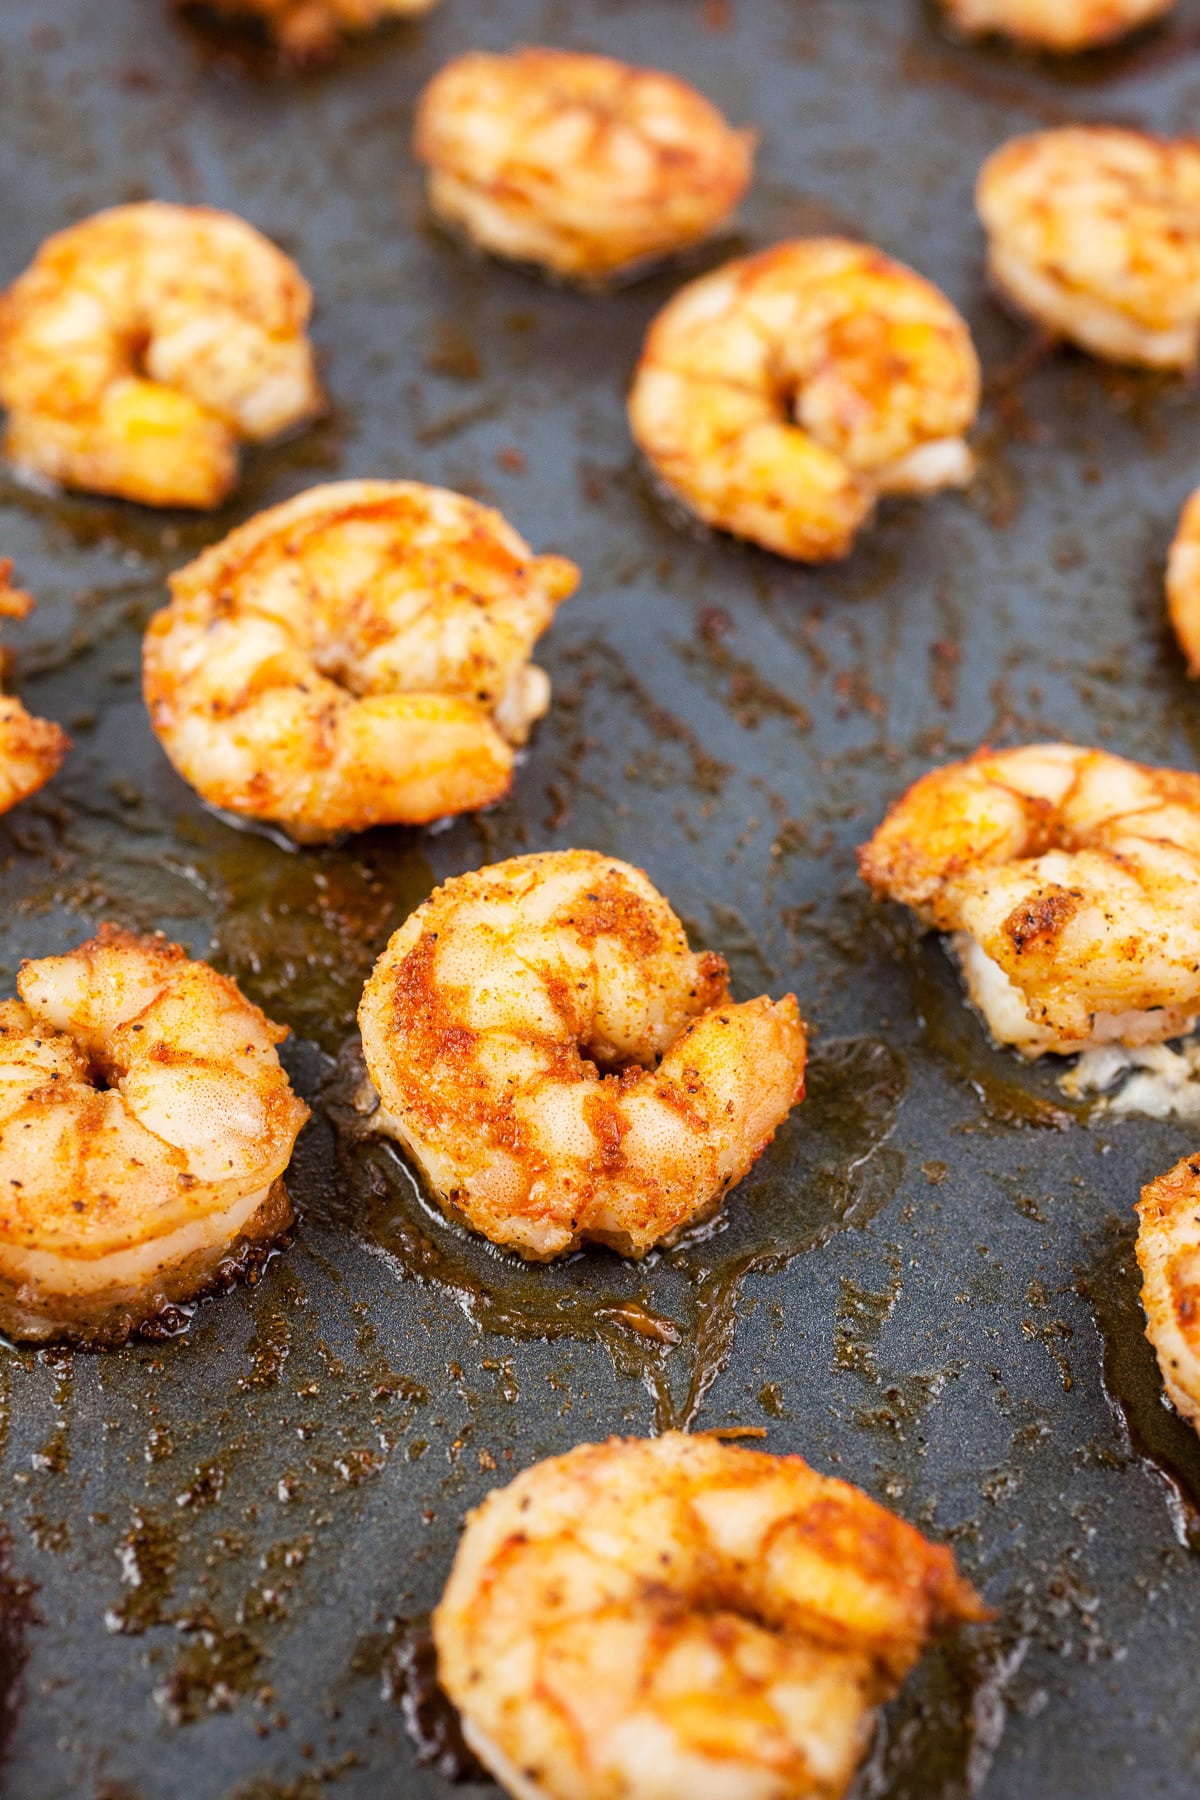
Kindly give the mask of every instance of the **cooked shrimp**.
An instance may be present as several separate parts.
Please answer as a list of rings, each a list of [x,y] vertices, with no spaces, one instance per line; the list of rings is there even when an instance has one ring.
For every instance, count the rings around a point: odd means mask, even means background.
[[[385,823],[421,823],[494,803],[510,786],[514,752],[549,705],[550,680],[528,660],[533,646],[579,578],[575,566],[559,556],[537,557],[500,515],[449,491],[403,482],[356,481],[317,487],[250,520],[171,578],[172,603],[152,620],[144,645],[144,687],[154,729],[176,768],[210,804],[284,827],[298,841],[315,841]]]
[[[386,21],[420,16],[432,10],[439,0],[172,0],[178,12],[208,15],[264,27],[290,62],[303,63],[323,60],[332,54],[346,36],[365,32]]]
[[[368,1072],[381,1101],[375,1123],[406,1146],[440,1202],[494,1242],[535,1260],[553,1259],[591,1238],[638,1257],[714,1210],[727,1190],[745,1175],[802,1093],[806,1039],[794,997],[731,1004],[722,957],[691,954],[680,921],[641,871],[593,852],[577,850],[519,857],[446,882],[394,933],[366,986],[359,1015]]]
[[[1096,356],[1123,363],[1182,369],[1194,367],[1200,342],[1200,142],[1158,139],[1136,131],[1098,126],[1074,126],[1018,137],[1001,146],[984,164],[977,186],[977,207],[989,238],[989,272],[996,287],[1018,310]]]
[[[967,35],[1001,34],[1025,46],[1056,52],[1075,52],[1110,43],[1167,14],[1178,0],[940,0],[953,27]]]
[[[460,1710],[467,1742],[515,1800],[835,1800],[845,1794],[869,1743],[875,1709],[894,1695],[933,1637],[990,1615],[977,1594],[957,1572],[953,1555],[846,1483],[818,1475],[798,1456],[772,1456],[673,1432],[651,1441],[613,1439],[537,1463],[471,1513],[433,1626],[440,1684]]]
[[[94,1343],[120,1341],[167,1310],[255,1265],[293,1219],[283,1177],[308,1109],[292,1091],[274,1047],[287,1034],[247,1001],[233,982],[166,941],[106,927],[69,954],[24,962],[16,982],[21,999],[0,1003],[0,1330],[24,1339],[66,1337]]]
[[[1200,488],[1190,496],[1184,507],[1168,558],[1166,584],[1168,615],[1178,642],[1187,660],[1189,676],[1200,676]]]
[[[306,329],[311,293],[294,263],[244,220],[207,208],[148,202],[106,210],[51,237],[0,302],[0,401],[9,411],[5,453],[16,468],[64,485],[156,506],[215,507],[235,485],[238,442],[267,440],[313,417],[322,403]]]
[[[844,556],[881,494],[930,491],[967,482],[974,466],[964,436],[975,418],[979,399],[979,365],[965,323],[941,293],[924,279],[870,247],[832,238],[788,242],[699,278],[676,295],[650,328],[628,401],[634,439],[667,486],[702,520],[787,556],[814,562]]]
[[[1146,1335],[1155,1349],[1168,1398],[1184,1418],[1200,1430],[1200,1157],[1194,1156],[1178,1162],[1172,1169],[1143,1188],[1137,1208],[1140,1218],[1136,1249],[1143,1277],[1142,1302],[1147,1322]]]
[[[1050,744],[975,756],[925,775],[896,804],[859,856],[862,875],[876,894],[905,902],[927,924],[949,934],[969,992],[996,1039],[1032,1058],[1114,1044],[1134,1046],[1156,1043],[1190,1030],[1200,1009],[1200,775],[1147,767],[1094,750]]]
[[[755,135],[732,129],[709,101],[676,77],[602,57],[549,49],[523,49],[506,55],[466,54],[445,67],[427,87],[419,103],[414,147],[417,158],[429,166],[429,199],[434,214],[484,249],[501,256],[540,265],[558,277],[598,284],[696,244],[717,232],[735,210],[751,180]]]
[[[0,813],[5,812],[44,786],[57,771],[70,747],[70,740],[57,724],[31,716],[16,696],[0,694]],[[12,564],[10,559],[0,559],[0,617],[24,619],[34,607],[33,597],[11,585]],[[4,654],[0,651],[0,672],[5,668]]]

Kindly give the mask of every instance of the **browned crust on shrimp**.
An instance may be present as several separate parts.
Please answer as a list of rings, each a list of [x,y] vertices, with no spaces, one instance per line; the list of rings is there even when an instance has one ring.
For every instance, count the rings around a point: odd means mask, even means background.
[[[638,1257],[707,1215],[764,1150],[802,1092],[807,1037],[793,996],[732,1003],[723,957],[691,952],[679,921],[641,871],[586,850],[521,857],[458,877],[437,890],[389,942],[365,990],[360,1016],[367,1066],[382,1102],[375,1123],[405,1144],[438,1200],[494,1241],[537,1261],[557,1256],[590,1239]]]
[[[1156,768],[1069,744],[1043,744],[996,752],[987,749],[921,777],[895,804],[859,855],[860,874],[875,894],[908,904],[925,924],[955,935],[953,942],[970,992],[998,1038],[1033,1056],[1119,1043],[1129,1046],[1157,1043],[1187,1031],[1200,1005],[1200,780],[1194,772]]]
[[[189,1304],[229,1290],[241,1281],[253,1286],[273,1253],[290,1245],[295,1213],[283,1178],[276,1180],[264,1202],[229,1243],[163,1266],[156,1279],[135,1294],[124,1286],[95,1292],[82,1299],[44,1291],[32,1283],[16,1283],[0,1269],[0,1332],[24,1342],[59,1341],[85,1350],[113,1348],[137,1335],[153,1337],[174,1335],[186,1320]]]

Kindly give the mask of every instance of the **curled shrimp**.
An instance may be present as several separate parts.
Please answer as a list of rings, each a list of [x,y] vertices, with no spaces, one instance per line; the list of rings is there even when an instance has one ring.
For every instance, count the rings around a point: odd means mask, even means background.
[[[862,875],[877,896],[899,900],[950,938],[969,991],[995,1038],[1031,1058],[1110,1045],[1152,1045],[1190,1030],[1200,1007],[1200,775],[1144,766],[1095,750],[1049,743],[995,754],[986,750],[923,776],[895,805],[859,856]]]
[[[1164,140],[1136,131],[1100,126],[1072,126],[1014,138],[987,159],[977,182],[976,205],[988,235],[989,272],[995,287],[1023,314],[1094,355],[1117,362],[1178,369],[1194,367],[1200,342],[1200,143]]]
[[[300,64],[322,61],[334,53],[345,37],[365,32],[389,20],[414,18],[432,10],[439,0],[173,0],[177,11],[261,27],[270,35],[287,61]]]
[[[506,55],[467,54],[440,71],[420,98],[414,152],[429,168],[429,204],[438,217],[484,249],[501,256],[540,265],[560,278],[598,284],[699,243],[719,230],[736,208],[752,178],[754,135],[733,130],[709,102],[679,78],[599,56],[547,49],[522,49]]]
[[[968,36],[992,34],[1006,36],[1021,45],[1053,52],[1076,52],[1108,44],[1166,15],[1178,0],[940,0],[953,28]]]
[[[157,506],[213,508],[229,493],[236,479],[238,442],[267,440],[311,418],[323,405],[306,330],[311,294],[296,265],[247,222],[214,209],[148,202],[106,210],[51,237],[0,302],[0,403],[9,410],[5,452],[15,467],[52,482]]]
[[[250,520],[171,578],[172,603],[152,620],[144,644],[144,692],[154,728],[176,768],[209,803],[240,815],[277,824],[299,841],[317,841],[383,823],[417,824],[488,805],[510,786],[515,751],[549,705],[550,679],[528,660],[533,646],[579,578],[575,566],[559,556],[537,557],[500,515],[458,494],[413,483],[356,481],[317,487]]]
[[[57,724],[32,716],[15,696],[0,693],[0,813],[5,812],[44,786],[57,771],[71,746],[70,740]],[[35,606],[30,595],[12,585],[12,564],[10,559],[0,559],[0,617],[23,619]],[[0,671],[4,666],[4,656],[0,651]]]
[[[1200,1430],[1200,1156],[1186,1157],[1166,1173],[1144,1187],[1136,1207],[1140,1218],[1135,1250],[1143,1277],[1142,1302],[1147,1321],[1146,1336],[1154,1347],[1168,1398],[1185,1419]]]
[[[932,1638],[989,1614],[951,1555],[851,1485],[816,1474],[799,1456],[774,1456],[672,1431],[656,1439],[586,1444],[527,1469],[470,1515],[433,1626],[440,1684],[461,1711],[466,1742],[517,1800],[841,1800],[869,1744],[875,1709],[896,1693]]]
[[[667,487],[704,521],[787,556],[813,562],[845,556],[880,495],[930,491],[967,482],[974,466],[965,438],[979,403],[980,371],[966,324],[941,293],[918,275],[868,246],[829,238],[793,241],[727,265],[681,289],[650,327],[629,399],[629,419],[637,443]]]
[[[723,958],[690,953],[681,923],[642,872],[593,852],[576,850],[519,857],[457,878],[438,889],[390,940],[366,986],[359,1015],[368,1072],[381,1102],[375,1124],[405,1145],[440,1201],[493,1241],[534,1260],[549,1260],[591,1238],[638,1257],[710,1212],[751,1167],[802,1092],[806,1038],[794,998],[730,1003]]]
[[[21,999],[0,1003],[0,1330],[25,1339],[65,1337],[92,1343],[113,1342],[259,1261],[292,1222],[283,1176],[308,1109],[292,1091],[274,1047],[287,1034],[247,1001],[232,981],[163,940],[107,928],[68,954],[23,962],[16,982]]]
[[[1200,489],[1190,496],[1184,507],[1168,558],[1166,584],[1168,616],[1179,644],[1187,660],[1188,674],[1193,677],[1200,676]]]

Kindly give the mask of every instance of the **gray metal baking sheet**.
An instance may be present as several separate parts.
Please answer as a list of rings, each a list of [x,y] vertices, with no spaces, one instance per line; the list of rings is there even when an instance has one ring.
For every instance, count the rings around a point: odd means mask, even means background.
[[[1187,1544],[1200,1487],[1200,1444],[1163,1406],[1138,1310],[1130,1209],[1140,1184],[1194,1146],[1177,1124],[1089,1124],[1066,1111],[1051,1078],[988,1049],[936,947],[866,901],[852,855],[894,794],[936,758],[1049,733],[1190,767],[1200,750],[1200,703],[1161,627],[1160,573],[1178,505],[1200,477],[1200,392],[1041,350],[988,299],[970,196],[978,162],[1006,134],[1081,116],[1186,132],[1200,116],[1200,7],[1185,0],[1164,29],[1065,69],[947,41],[920,0],[456,0],[295,83],[261,78],[185,31],[156,0],[5,0],[0,16],[0,279],[16,275],[48,232],[104,204],[151,195],[234,208],[293,251],[314,286],[332,417],[295,443],[253,455],[235,501],[213,520],[0,487],[0,546],[40,605],[7,632],[29,706],[68,725],[77,745],[57,782],[0,823],[0,973],[77,941],[102,917],[166,929],[225,968],[294,1033],[288,1063],[318,1113],[298,1155],[296,1240],[256,1285],[201,1304],[185,1335],[100,1356],[0,1350],[5,1422],[0,1492],[11,1569],[0,1592],[0,1677],[13,1676],[3,1791],[19,1800],[445,1800],[409,1677],[411,1629],[439,1595],[464,1511],[511,1470],[585,1439],[668,1424],[755,1427],[948,1539],[997,1609],[996,1624],[931,1657],[887,1719],[860,1791],[874,1800],[1192,1795],[1200,1790],[1200,1559]],[[642,480],[623,425],[623,393],[646,322],[681,278],[669,271],[605,299],[572,295],[467,254],[428,227],[407,143],[415,93],[456,50],[522,41],[568,44],[673,67],[763,134],[758,180],[730,249],[826,227],[864,235],[940,282],[969,317],[989,373],[980,478],[971,495],[889,507],[846,566],[809,571],[676,528]],[[576,843],[642,862],[704,942],[729,953],[741,994],[794,987],[817,1034],[811,1095],[705,1241],[634,1269],[602,1253],[524,1272],[429,1214],[392,1153],[357,1144],[338,1123],[358,988],[387,934],[437,880],[507,853]],[[237,520],[322,478],[371,475],[440,481],[496,502],[535,545],[575,556],[585,579],[543,646],[557,698],[502,807],[437,834],[378,833],[334,851],[294,855],[208,816],[157,752],[138,696],[138,638],[171,569]]]

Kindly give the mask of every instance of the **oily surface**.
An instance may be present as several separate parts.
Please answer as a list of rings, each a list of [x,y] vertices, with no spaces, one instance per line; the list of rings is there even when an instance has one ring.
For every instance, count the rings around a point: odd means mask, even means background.
[[[917,0],[455,0],[291,86],[222,60],[150,0],[9,1],[0,17],[2,279],[16,275],[47,233],[100,206],[150,195],[231,207],[277,239],[311,280],[331,418],[291,444],[248,456],[244,484],[218,518],[202,520],[0,486],[0,544],[39,610],[6,628],[25,704],[68,728],[77,746],[50,788],[0,821],[0,963],[64,950],[105,918],[164,930],[226,970],[295,1035],[282,1054],[315,1112],[288,1184],[301,1216],[295,1244],[251,1287],[201,1305],[186,1335],[97,1357],[0,1351],[5,1418],[0,1507],[11,1545],[0,1607],[8,1757],[0,1787],[27,1800],[445,1799],[461,1756],[432,1696],[421,1620],[441,1593],[463,1512],[510,1471],[583,1440],[681,1423],[755,1428],[948,1541],[999,1617],[924,1665],[888,1719],[860,1791],[881,1797],[1189,1795],[1200,1780],[1194,1697],[1200,1638],[1200,1443],[1165,1408],[1137,1302],[1133,1203],[1141,1184],[1196,1147],[1185,1126],[1080,1120],[1041,1070],[988,1049],[941,953],[865,895],[852,857],[897,794],[932,762],[996,744],[1057,735],[1146,761],[1196,766],[1200,702],[1162,628],[1161,573],[1179,506],[1195,478],[1196,390],[1037,349],[987,298],[970,194],[978,163],[1004,136],[1085,116],[1185,132],[1200,112],[1200,6],[1185,0],[1160,33],[1063,69],[948,43]],[[668,64],[765,136],[733,253],[808,231],[862,233],[940,284],[971,322],[989,382],[973,493],[887,508],[846,565],[810,572],[675,527],[636,467],[622,400],[646,324],[681,278],[670,272],[598,300],[472,258],[428,228],[407,140],[417,88],[452,53],[542,40]],[[378,948],[436,881],[501,856],[579,843],[642,864],[688,924],[694,946],[728,955],[736,997],[795,989],[816,1032],[806,1100],[704,1239],[636,1268],[593,1252],[560,1268],[515,1267],[423,1205],[391,1150],[356,1136],[353,1010]],[[532,545],[575,558],[584,582],[538,650],[556,693],[504,806],[435,835],[379,832],[337,850],[293,854],[208,816],[157,751],[137,691],[138,638],[172,571],[242,518],[315,482],[357,475],[445,482],[500,507]]]

